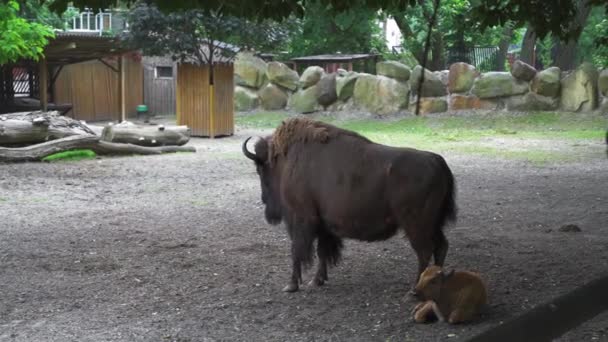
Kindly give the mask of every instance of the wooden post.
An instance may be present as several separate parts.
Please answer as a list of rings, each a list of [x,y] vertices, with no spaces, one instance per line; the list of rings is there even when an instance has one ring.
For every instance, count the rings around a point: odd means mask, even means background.
[[[179,74],[180,64],[178,63],[174,63],[175,72],[174,75],[175,75],[174,79],[175,99],[175,107],[176,121],[178,125],[183,125],[181,118],[180,93]]]
[[[210,126],[209,128],[210,138],[214,138],[214,90],[214,86],[212,83],[210,86],[210,116],[209,114],[210,120]]]
[[[126,121],[126,105],[125,101],[126,97],[125,92],[126,94],[125,84],[126,82],[125,77],[124,56],[122,53],[119,58],[119,78],[120,76],[119,85],[119,101],[120,114],[121,118],[120,122]]]
[[[40,60],[39,65],[39,77],[40,75],[39,84],[40,100],[41,106],[41,110],[45,112],[48,110],[48,69],[46,57],[42,56]]]

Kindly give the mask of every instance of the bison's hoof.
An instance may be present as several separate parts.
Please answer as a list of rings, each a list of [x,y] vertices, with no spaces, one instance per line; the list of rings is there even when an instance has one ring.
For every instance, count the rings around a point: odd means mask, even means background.
[[[326,282],[322,279],[316,277],[312,279],[311,279],[309,283],[307,284],[310,286],[319,287],[324,285],[325,283]]]
[[[298,285],[294,283],[291,283],[284,287],[282,291],[285,292],[294,292],[298,291]]]

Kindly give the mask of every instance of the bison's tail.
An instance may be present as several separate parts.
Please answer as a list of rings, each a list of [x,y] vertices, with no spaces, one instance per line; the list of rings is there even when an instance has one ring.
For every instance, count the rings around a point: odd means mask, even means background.
[[[454,177],[450,169],[445,161],[441,157],[447,176],[447,192],[443,200],[440,211],[438,216],[437,229],[442,230],[444,226],[448,223],[452,222],[456,222],[457,218],[457,214],[456,195],[456,186]]]

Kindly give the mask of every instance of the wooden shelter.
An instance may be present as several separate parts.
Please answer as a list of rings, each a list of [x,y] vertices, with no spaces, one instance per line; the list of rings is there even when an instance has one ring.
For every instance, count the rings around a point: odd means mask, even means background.
[[[44,56],[37,62],[29,60],[21,60],[12,65],[2,67],[7,70],[25,70],[26,77],[22,82],[27,83],[27,93],[34,101],[20,101],[15,99],[14,78],[4,81],[5,86],[2,90],[2,112],[58,109],[67,114],[72,109],[71,115],[84,120],[125,120],[129,109],[133,108],[143,100],[143,83],[142,68],[132,50],[121,46],[117,37],[101,36],[97,33],[73,32],[56,32],[56,37],[49,42],[44,51]],[[129,59],[128,55],[134,58]]]
[[[214,138],[221,136],[229,136],[234,134],[234,107],[233,103],[234,89],[234,71],[232,59],[223,55],[220,51],[216,50],[214,54],[214,65],[207,64],[189,63],[178,63],[176,89],[176,112],[178,125],[186,125],[191,128],[191,136],[197,136]],[[223,45],[215,43],[216,47],[231,48],[227,43]],[[208,55],[208,50],[203,52]],[[206,50],[206,46],[201,49]]]
[[[367,64],[369,61],[373,61],[373,69],[375,69],[375,65],[381,55],[379,54],[371,53],[369,54],[331,54],[307,56],[293,58],[289,61],[293,64],[294,70],[298,71],[298,67],[304,68],[312,65],[321,66],[328,73],[336,72],[339,67],[353,72],[353,66],[357,63],[362,63],[364,69],[371,69]],[[372,72],[372,70],[364,70],[368,72]]]

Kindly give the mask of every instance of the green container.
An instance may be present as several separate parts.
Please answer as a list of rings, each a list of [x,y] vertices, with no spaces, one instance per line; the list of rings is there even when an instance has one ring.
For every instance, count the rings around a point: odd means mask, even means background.
[[[138,105],[137,108],[137,112],[140,113],[145,113],[149,110],[148,109],[147,105]]]

